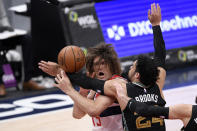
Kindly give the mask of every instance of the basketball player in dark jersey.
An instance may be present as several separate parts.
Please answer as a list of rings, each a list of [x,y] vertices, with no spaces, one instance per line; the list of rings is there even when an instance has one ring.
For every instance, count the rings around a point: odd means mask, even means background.
[[[75,74],[69,75],[71,81],[87,89],[92,89],[92,86],[96,92],[100,92],[103,94],[113,97],[117,97],[115,89],[113,84],[120,80],[122,85],[127,91],[127,95],[132,98],[139,102],[143,102],[149,105],[153,105],[164,106],[165,104],[161,90],[164,85],[166,73],[164,68],[165,62],[165,43],[164,43],[160,27],[159,25],[161,20],[161,13],[159,5],[155,6],[155,4],[151,4],[151,14],[149,10],[148,16],[150,21],[153,26],[154,39],[155,55],[155,59],[151,59],[147,57],[143,56],[139,56],[138,58],[131,67],[127,76],[132,83],[127,83],[126,81],[122,82],[122,79],[118,79],[105,82],[88,78],[84,76]],[[164,122],[162,118],[148,117],[144,117],[140,116],[136,113],[133,113],[127,110],[123,110],[123,123],[125,130],[130,130],[150,131],[148,130],[155,131],[165,131],[165,126]],[[67,78],[64,71],[57,75],[56,82],[59,83],[54,86],[58,87],[66,93],[69,94],[73,94],[69,91],[73,89],[66,87],[72,87],[71,85],[67,85],[68,82],[70,82]]]
[[[161,117],[167,119],[180,119],[183,123],[184,127],[180,130],[183,131],[196,131],[197,129],[197,105],[183,104],[178,104],[168,107],[150,106],[149,106],[146,104],[139,102],[138,102],[133,99],[128,97],[125,89],[121,87],[122,86],[118,83],[115,84],[117,85],[113,86],[116,88],[117,96],[118,97],[116,97],[121,107],[121,110],[127,110],[127,111],[132,113],[135,112],[141,115],[146,117],[150,116]]]

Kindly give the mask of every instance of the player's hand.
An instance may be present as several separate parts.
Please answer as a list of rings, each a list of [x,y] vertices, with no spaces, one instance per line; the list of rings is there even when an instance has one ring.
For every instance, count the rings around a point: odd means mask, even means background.
[[[65,93],[69,94],[69,91],[70,93],[73,89],[74,90],[70,81],[68,77],[64,71],[62,71],[58,74],[57,75],[55,78],[55,80],[57,84],[54,84],[54,86],[59,88],[60,89]]]
[[[117,82],[118,83],[114,84],[116,91],[117,97],[122,98],[128,95],[127,94],[126,88],[124,88],[121,84]]]
[[[118,97],[117,94],[118,96],[118,92],[116,88],[119,87],[121,87],[122,89],[122,87],[126,89],[126,85],[127,81],[125,79],[119,78],[115,78],[117,79],[108,80],[107,84],[105,85],[109,84],[109,85],[111,88],[111,94],[113,92],[112,96],[114,97]]]
[[[40,69],[44,72],[52,76],[56,76],[59,72],[60,74],[61,68],[60,67],[57,63],[49,61],[48,62],[44,61],[40,61],[38,64]]]
[[[151,11],[149,8],[148,13],[148,18],[150,22],[152,25],[153,26],[160,25],[161,19],[161,9],[158,3],[156,8],[156,6],[154,2],[152,5],[151,3]]]
[[[94,99],[96,92],[92,90],[91,89],[87,97],[89,99],[94,100]]]

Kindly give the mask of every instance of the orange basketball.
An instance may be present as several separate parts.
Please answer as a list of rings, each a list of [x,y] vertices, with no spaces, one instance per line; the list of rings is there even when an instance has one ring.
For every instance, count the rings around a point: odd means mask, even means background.
[[[82,69],[85,64],[85,55],[83,51],[80,47],[71,45],[69,46],[67,46],[62,49],[61,50],[58,55],[58,63],[65,72],[74,73],[72,72],[77,72],[81,69]]]

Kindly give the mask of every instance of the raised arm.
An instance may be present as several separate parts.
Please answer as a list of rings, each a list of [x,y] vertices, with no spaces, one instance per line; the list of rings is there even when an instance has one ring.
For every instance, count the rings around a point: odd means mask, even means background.
[[[161,9],[158,3],[156,8],[155,2],[154,4],[151,4],[151,10],[148,11],[148,18],[152,25],[153,32],[154,38],[154,60],[160,71],[159,75],[159,79],[157,81],[158,86],[159,86],[162,97],[164,98],[162,91],[162,90],[164,86],[166,75],[165,66],[166,52],[165,43],[163,39],[162,32],[160,27],[161,17]]]
[[[153,32],[154,38],[154,58],[156,61],[159,67],[161,67],[165,68],[166,51],[165,47],[165,43],[163,39],[162,32],[160,27],[161,17],[161,9],[158,3],[156,8],[155,2],[154,4],[151,4],[151,10],[148,11],[148,18],[150,22],[152,25]]]

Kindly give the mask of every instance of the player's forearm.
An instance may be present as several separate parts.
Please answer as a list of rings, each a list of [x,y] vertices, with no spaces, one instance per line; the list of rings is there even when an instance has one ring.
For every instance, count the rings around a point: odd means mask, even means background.
[[[75,103],[74,102],[73,111],[73,117],[77,119],[81,119],[83,117],[87,114],[85,111],[81,110],[81,108]],[[88,93],[88,91],[81,88],[80,87],[79,94],[85,97],[87,97]]]
[[[125,109],[128,103],[131,98],[129,98],[129,97],[125,95],[120,95],[122,96],[118,96],[117,99],[122,111]]]
[[[173,105],[169,107],[170,111],[169,109],[169,119],[190,119],[190,118],[192,114],[192,105],[190,104],[176,104],[178,105]]]
[[[67,74],[71,82],[75,84],[80,86],[85,89],[91,89],[102,94],[104,94],[104,87],[105,81],[91,78],[86,76],[85,74],[79,73],[73,73],[71,74]]]
[[[79,108],[83,111],[91,116],[95,114],[97,114],[96,105],[95,105],[93,100],[87,99],[86,97],[82,96],[76,91],[73,89],[72,91],[68,92],[67,93]]]
[[[75,102],[73,108],[73,113],[72,114],[74,118],[79,119],[80,119],[86,115],[86,113],[79,108]]]
[[[105,81],[92,78],[88,77],[84,74],[80,73],[74,73],[72,74],[68,74],[68,76],[72,83],[74,83],[80,86],[85,89],[91,89],[101,94],[101,95],[105,95],[115,97],[115,92],[113,84],[113,82],[109,81]]]
[[[142,116],[146,116],[147,118],[147,116],[156,117],[165,117],[163,118],[168,119],[169,115],[169,109],[168,107],[152,106],[148,105],[144,103],[135,101],[134,99],[130,99],[126,107],[127,109],[128,107],[131,112],[135,112]]]
[[[158,66],[165,68],[165,64],[166,54],[165,42],[164,42],[161,29],[159,25],[155,26],[153,26],[152,29],[153,29],[154,41],[154,59],[155,59]]]

